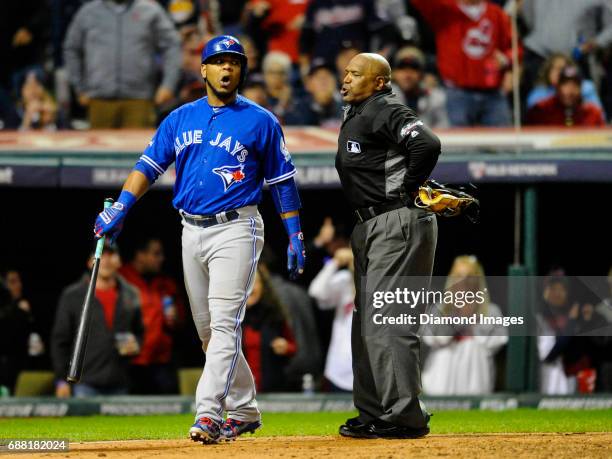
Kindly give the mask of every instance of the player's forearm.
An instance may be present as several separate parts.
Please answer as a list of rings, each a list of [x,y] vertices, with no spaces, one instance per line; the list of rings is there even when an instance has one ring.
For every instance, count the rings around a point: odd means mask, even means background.
[[[136,199],[140,199],[148,190],[150,186],[150,183],[147,177],[141,172],[137,170],[133,170],[129,175],[124,184],[122,191],[126,191],[132,194]]]

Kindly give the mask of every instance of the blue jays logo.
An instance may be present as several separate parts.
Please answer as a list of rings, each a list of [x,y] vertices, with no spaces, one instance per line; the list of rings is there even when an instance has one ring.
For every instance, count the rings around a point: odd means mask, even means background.
[[[238,165],[236,166],[224,166],[211,170],[216,174],[220,176],[223,182],[224,186],[224,191],[227,191],[233,184],[237,182],[241,182],[246,176],[243,171],[244,165]]]
[[[236,44],[236,41],[233,39],[229,38],[220,42],[222,45],[229,49],[232,45]]]

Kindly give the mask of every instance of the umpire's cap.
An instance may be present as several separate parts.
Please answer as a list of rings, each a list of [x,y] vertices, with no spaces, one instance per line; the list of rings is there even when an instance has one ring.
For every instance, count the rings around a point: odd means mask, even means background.
[[[214,56],[222,54],[234,54],[239,56],[241,61],[241,72],[240,85],[245,82],[247,70],[247,57],[244,48],[237,38],[229,35],[220,35],[209,40],[206,44],[202,52],[202,62],[203,64],[209,59]]]

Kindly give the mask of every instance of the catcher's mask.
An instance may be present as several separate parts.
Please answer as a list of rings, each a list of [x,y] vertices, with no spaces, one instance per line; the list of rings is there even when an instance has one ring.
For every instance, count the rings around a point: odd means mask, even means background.
[[[479,219],[479,201],[473,196],[462,190],[449,187],[440,184],[433,180],[427,180],[419,189],[414,201],[416,207],[427,209],[443,217],[454,217],[463,214],[473,223],[478,223]],[[475,185],[471,186],[475,189]]]

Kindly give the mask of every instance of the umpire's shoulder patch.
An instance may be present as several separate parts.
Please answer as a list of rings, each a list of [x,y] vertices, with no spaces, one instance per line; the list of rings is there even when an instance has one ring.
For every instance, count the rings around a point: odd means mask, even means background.
[[[400,135],[402,137],[404,137],[409,133],[415,128],[419,126],[423,126],[424,124],[421,120],[417,120],[407,124],[401,128]],[[416,135],[412,134],[412,138],[419,134],[416,134]]]
[[[359,142],[348,140],[347,143],[347,152],[352,153],[361,153],[361,147]]]

